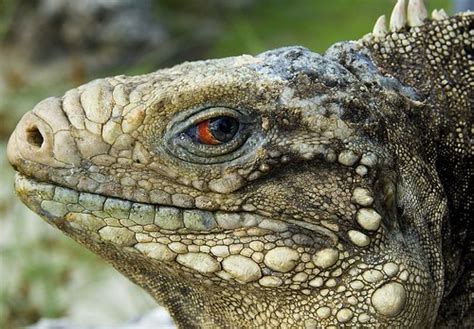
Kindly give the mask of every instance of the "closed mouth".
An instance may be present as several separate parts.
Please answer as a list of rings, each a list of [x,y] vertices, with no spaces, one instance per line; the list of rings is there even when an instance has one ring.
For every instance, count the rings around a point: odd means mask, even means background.
[[[261,235],[267,233],[286,232],[292,224],[311,230],[315,225],[294,221],[290,223],[247,212],[236,212],[210,211],[194,209],[187,209],[165,205],[157,205],[131,201],[113,197],[109,197],[98,194],[77,191],[51,183],[40,182],[17,172],[15,182],[15,187],[18,195],[27,206],[42,216],[55,223],[66,221],[75,214],[93,216],[104,221],[104,226],[109,225],[115,220],[118,225],[137,230],[138,226],[149,232],[160,232],[170,234],[179,234],[198,233],[202,234],[241,231],[239,236],[250,235]]]

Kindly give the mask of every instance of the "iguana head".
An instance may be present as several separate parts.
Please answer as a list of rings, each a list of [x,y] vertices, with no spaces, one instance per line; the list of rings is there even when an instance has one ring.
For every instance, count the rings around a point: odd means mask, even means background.
[[[439,225],[429,226],[429,218],[442,219],[446,213],[446,201],[433,162],[425,155],[433,149],[426,130],[414,118],[427,107],[421,95],[392,77],[383,74],[359,42],[334,45],[323,57],[300,47],[280,48],[262,54],[188,63],[136,77],[118,76],[94,81],[67,92],[64,96],[46,99],[23,117],[11,138],[8,147],[9,160],[19,173],[16,180],[17,193],[26,205],[76,240],[102,256],[167,307],[181,326],[232,326],[277,325],[317,327],[367,325],[421,326],[433,323],[442,290],[442,268]],[[429,249],[426,240],[434,241]]]

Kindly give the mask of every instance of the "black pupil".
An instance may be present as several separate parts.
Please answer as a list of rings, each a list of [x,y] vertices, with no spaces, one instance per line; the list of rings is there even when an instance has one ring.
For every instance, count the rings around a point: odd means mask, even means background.
[[[238,130],[239,126],[239,122],[235,119],[231,117],[227,117],[223,116],[224,117],[219,117],[210,119],[209,124],[209,129],[214,138],[220,142],[224,143],[230,141],[236,134]]]

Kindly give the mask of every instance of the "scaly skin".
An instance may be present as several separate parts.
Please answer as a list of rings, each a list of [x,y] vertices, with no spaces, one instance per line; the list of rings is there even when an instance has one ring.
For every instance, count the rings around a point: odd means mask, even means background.
[[[8,157],[17,171],[16,190],[23,202],[49,222],[102,257],[164,305],[180,327],[293,327],[368,326],[397,327],[470,326],[472,281],[470,217],[473,197],[468,193],[472,172],[472,18],[469,14],[417,24],[412,15],[409,28],[392,17],[393,32],[377,31],[361,40],[333,45],[323,57],[300,47],[276,49],[262,54],[188,63],[146,75],[132,77],[120,76],[97,80],[67,92],[63,97],[44,100],[22,118],[9,142]],[[226,116],[239,121],[239,130],[228,142],[207,146],[205,138],[192,138],[189,129],[206,120]]]

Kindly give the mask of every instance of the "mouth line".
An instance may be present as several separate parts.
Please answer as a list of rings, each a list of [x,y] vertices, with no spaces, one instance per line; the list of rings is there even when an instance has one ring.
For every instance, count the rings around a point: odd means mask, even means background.
[[[319,224],[292,220],[283,221],[248,212],[231,212],[181,208],[167,205],[152,204],[133,201],[86,192],[82,192],[50,182],[42,182],[18,172],[15,177],[15,188],[18,195],[24,204],[51,224],[55,226],[72,225],[76,228],[85,225],[90,229],[97,231],[108,226],[127,229],[137,233],[154,234],[162,236],[180,235],[178,236],[193,235],[205,236],[221,234],[236,238],[276,235],[289,238],[293,235],[295,228],[298,232],[305,231],[326,238],[331,245],[336,245],[339,239],[335,233]],[[309,247],[314,246],[317,242],[311,238],[303,244]]]
[[[87,192],[82,192],[50,182],[42,182],[18,172],[15,177],[15,186],[16,192],[24,204],[49,222],[58,225],[72,220],[74,216],[94,216],[104,221],[104,226],[109,225],[113,222],[117,222],[117,226],[130,228],[140,226],[147,232],[160,232],[166,234],[216,234],[220,233],[231,234],[237,233],[238,236],[261,235],[288,231],[288,224],[283,221],[273,219],[256,214],[244,212],[209,211],[191,208],[183,208],[172,206],[139,202]]]

